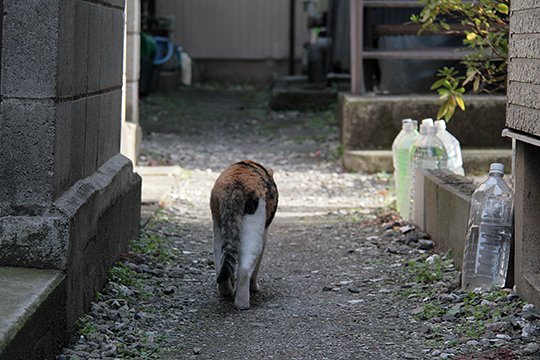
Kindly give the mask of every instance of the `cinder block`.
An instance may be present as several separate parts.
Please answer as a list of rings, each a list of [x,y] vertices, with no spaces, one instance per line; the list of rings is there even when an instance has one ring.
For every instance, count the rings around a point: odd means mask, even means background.
[[[103,94],[100,97],[100,105],[99,128],[97,163],[99,167],[112,157],[120,152],[121,120],[122,98],[122,94],[121,90],[116,90],[109,93]]]
[[[102,27],[106,24],[103,23],[104,16],[103,12],[105,8],[101,5],[90,3],[86,3],[85,7],[87,11],[88,23],[88,31],[87,35],[88,39],[87,62],[88,60],[87,77],[88,85],[87,92],[95,92],[102,89],[100,87],[101,73],[100,75],[102,52],[106,51],[105,46],[108,42],[103,42],[104,33],[108,37],[112,36]],[[107,14],[112,10],[108,10]]]
[[[512,11],[512,21],[510,21],[510,34],[530,34],[537,33],[540,28],[540,7],[532,9],[527,9]]]
[[[73,69],[73,93],[79,95],[88,93],[88,75],[89,59],[88,55],[89,41],[89,18],[88,14],[93,7],[93,5],[83,1],[77,0],[74,1],[76,26],[74,28],[74,39],[73,50],[75,55],[72,60],[74,64]]]
[[[508,104],[507,126],[514,129],[526,132],[533,135],[540,136],[540,111],[520,106]]]
[[[520,10],[527,9],[540,8],[540,5],[537,0],[512,0],[510,4],[511,11],[512,10]]]
[[[22,212],[26,211],[33,213],[48,205],[52,202],[54,167],[55,108],[53,100],[29,100],[3,99],[1,106],[0,129],[0,144],[2,156],[0,156],[0,199],[3,203],[0,208],[12,206]]]
[[[76,32],[75,25],[75,21],[76,17],[75,8],[76,1],[70,0],[60,0],[59,11],[58,50],[58,64],[57,93],[57,98],[63,98],[76,95],[75,86],[75,71],[80,71],[76,66],[76,55],[75,46],[80,44],[75,42],[75,36]],[[81,26],[78,22],[77,26]]]
[[[83,98],[73,101],[72,114],[71,139],[70,168],[70,178],[64,189],[65,190],[79,180],[88,175],[85,174],[84,163],[87,155],[85,152],[86,126],[87,103],[86,99]]]
[[[537,110],[540,112],[540,85],[530,84],[513,81],[508,81],[508,103]],[[539,78],[540,76],[540,72],[538,72]],[[535,73],[531,73],[531,75]]]
[[[72,135],[72,121],[76,119],[73,115],[73,101],[58,103],[56,113],[56,124],[54,154],[54,200],[70,185],[71,171]],[[80,146],[80,144],[75,144],[76,146]]]
[[[100,117],[101,97],[98,95],[86,98],[86,105],[85,144],[84,143],[85,148],[84,153],[85,153],[84,164],[84,177],[89,176],[97,170],[98,166],[97,155],[98,157],[99,125]]]
[[[102,23],[101,28],[102,34],[100,48],[100,59],[99,61],[100,67],[99,90],[122,86],[123,56],[123,31],[124,23],[123,12],[117,9],[104,7],[102,10]]]
[[[126,81],[138,81],[140,77],[140,34],[128,34],[127,38],[126,51]]]
[[[4,0],[3,5],[4,16],[3,20],[2,49],[2,68],[1,77],[2,97],[7,98],[11,97],[24,98],[54,98],[56,94],[57,60],[58,40],[58,0],[38,0],[32,1]]]
[[[508,80],[513,81],[517,81],[523,83],[528,83],[533,84],[540,85],[540,59],[517,59],[515,58],[510,60],[509,65]],[[508,92],[509,96],[512,95],[511,92]],[[539,74],[535,77],[534,74]],[[540,58],[540,51],[538,55]]]
[[[509,56],[511,59],[511,61],[516,58],[534,58],[538,59],[540,52],[540,37],[536,36],[532,34],[512,34],[511,38],[509,50]]]

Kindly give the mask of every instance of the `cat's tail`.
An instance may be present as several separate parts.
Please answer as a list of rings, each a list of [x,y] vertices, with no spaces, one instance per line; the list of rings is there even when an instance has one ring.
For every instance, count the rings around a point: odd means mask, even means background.
[[[230,280],[234,282],[236,269],[238,262],[240,243],[240,232],[242,219],[244,212],[245,202],[245,192],[241,187],[236,184],[231,186],[227,190],[227,195],[223,197],[220,203],[221,231],[222,246],[221,253],[222,251],[221,263],[218,271],[217,284]]]

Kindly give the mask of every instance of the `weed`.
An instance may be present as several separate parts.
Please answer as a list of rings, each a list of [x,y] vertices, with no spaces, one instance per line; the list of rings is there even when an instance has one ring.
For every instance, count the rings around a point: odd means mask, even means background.
[[[110,279],[115,282],[122,285],[134,287],[138,289],[142,287],[141,281],[137,273],[126,265],[122,263],[118,263],[112,267],[109,272]]]
[[[434,283],[443,279],[443,262],[440,257],[434,257],[432,262],[417,260],[410,260],[407,264],[408,270],[413,274],[415,282],[426,284],[430,284]]]
[[[442,306],[440,302],[436,302],[430,303],[428,302],[423,304],[422,309],[422,311],[417,315],[421,319],[425,319],[425,320],[433,318],[442,316],[446,313],[446,309]]]
[[[145,232],[136,240],[132,242],[131,247],[133,251],[137,253],[146,255],[152,259],[156,261],[163,262],[170,262],[176,257],[176,253],[167,239],[163,238],[163,237],[156,233],[150,232]]]
[[[76,325],[79,331],[80,335],[85,336],[95,333],[98,331],[94,323],[94,319],[89,315],[84,315],[78,319],[76,323]]]

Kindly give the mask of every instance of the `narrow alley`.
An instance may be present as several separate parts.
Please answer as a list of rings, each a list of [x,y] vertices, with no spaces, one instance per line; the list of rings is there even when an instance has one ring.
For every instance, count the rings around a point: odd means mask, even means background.
[[[58,359],[99,358],[179,359],[420,359],[442,358],[479,359],[518,359],[535,352],[534,330],[539,318],[511,292],[497,291],[483,295],[462,293],[459,289],[459,274],[444,254],[433,254],[433,243],[426,236],[407,227],[391,209],[391,177],[387,174],[346,173],[341,169],[337,122],[333,110],[305,112],[269,112],[266,108],[266,93],[260,90],[211,88],[207,87],[148,97],[141,104],[143,135],[141,162],[149,175],[153,167],[176,165],[179,169],[171,188],[164,186],[159,201],[143,203],[144,216],[140,239],[132,244],[130,253],[111,270],[109,283],[97,297],[90,313],[79,321],[80,334]],[[211,188],[220,171],[233,162],[250,158],[273,169],[280,196],[276,219],[270,228],[269,239],[260,272],[261,292],[253,296],[251,310],[236,311],[231,301],[218,296],[212,253],[212,228],[208,201]]]

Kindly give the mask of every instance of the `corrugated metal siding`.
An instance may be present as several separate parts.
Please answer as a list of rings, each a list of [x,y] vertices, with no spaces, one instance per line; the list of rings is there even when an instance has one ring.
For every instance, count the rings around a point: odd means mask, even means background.
[[[289,0],[162,0],[157,2],[157,15],[171,17],[174,23],[174,40],[186,49],[194,59],[284,59],[288,58],[289,20]],[[295,52],[297,57],[301,56],[303,43],[309,39],[309,35],[306,25],[306,15],[303,10],[301,0],[296,0],[296,43]]]

